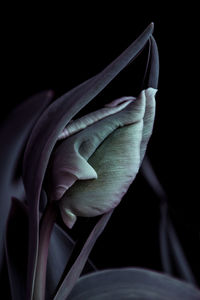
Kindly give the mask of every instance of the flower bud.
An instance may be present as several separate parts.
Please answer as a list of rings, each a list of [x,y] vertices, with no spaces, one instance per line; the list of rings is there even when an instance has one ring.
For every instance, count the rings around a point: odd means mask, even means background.
[[[141,92],[137,98],[125,97],[123,102],[118,99],[107,105],[111,111],[105,113],[105,108],[89,114],[71,123],[65,131],[69,133],[67,138],[57,147],[51,158],[49,173],[49,178],[50,196],[51,200],[60,200],[59,204],[62,216],[65,223],[70,228],[74,225],[77,216],[83,216],[87,217],[96,216],[107,212],[118,205],[124,195],[138,172],[141,162],[141,145],[144,131],[143,124],[147,101],[154,105],[155,89],[150,88]],[[148,131],[145,128],[145,141],[147,141],[146,135]],[[147,125],[152,127],[152,123]]]

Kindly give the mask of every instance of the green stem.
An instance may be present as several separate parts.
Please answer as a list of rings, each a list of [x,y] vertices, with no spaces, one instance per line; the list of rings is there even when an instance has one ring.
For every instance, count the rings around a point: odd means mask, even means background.
[[[48,204],[41,221],[40,230],[39,247],[38,252],[38,256],[36,272],[36,273],[33,296],[33,300],[45,300],[46,276],[47,261],[48,255],[48,251],[51,234],[57,215],[57,208],[54,202],[53,202],[49,204]]]

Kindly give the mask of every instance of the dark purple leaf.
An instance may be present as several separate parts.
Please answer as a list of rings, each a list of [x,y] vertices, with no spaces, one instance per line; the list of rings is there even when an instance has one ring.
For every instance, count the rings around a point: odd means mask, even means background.
[[[3,251],[4,235],[6,223],[11,203],[11,197],[14,196],[21,199],[24,195],[24,191],[22,182],[20,178],[21,167],[20,162],[27,139],[34,124],[44,109],[52,99],[53,95],[52,91],[44,91],[32,97],[24,102],[13,111],[2,125],[0,129],[0,137],[1,141],[0,154],[0,181],[1,179],[0,192],[1,197],[0,204],[1,217],[0,220],[0,271],[2,265]]]
[[[200,291],[192,285],[160,273],[138,268],[127,268],[125,269],[118,269],[101,271],[81,277],[76,284],[67,299],[68,300],[122,300],[138,299],[147,300],[200,300]],[[59,300],[66,300],[62,296]]]

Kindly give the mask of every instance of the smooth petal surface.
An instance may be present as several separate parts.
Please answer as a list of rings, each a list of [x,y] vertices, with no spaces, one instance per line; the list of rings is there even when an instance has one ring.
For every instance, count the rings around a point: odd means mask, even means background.
[[[146,102],[150,101],[155,95],[155,90],[151,88],[142,92],[136,100],[121,111],[96,122],[82,131],[66,139],[56,150],[52,159],[52,174],[53,178],[51,184],[52,188],[59,189],[62,185],[67,190],[69,185],[64,183],[66,178],[63,174],[64,168],[68,166],[68,157],[74,156],[74,170],[71,168],[72,177],[81,156],[86,162],[88,159],[88,163],[96,172],[99,178],[92,180],[79,180],[67,191],[61,200],[60,205],[62,216],[67,226],[71,227],[75,221],[77,216],[95,216],[106,212],[113,208],[118,204],[137,174],[141,162],[140,153],[141,143],[143,135],[143,120],[145,113]],[[71,179],[70,184],[73,184]],[[69,178],[69,171],[67,175]]]
[[[138,268],[126,268],[124,269],[120,269],[100,271],[90,275],[82,276],[77,283],[67,299],[72,300],[122,300],[138,299],[147,300],[200,300],[200,291],[192,285],[163,274],[156,272]]]

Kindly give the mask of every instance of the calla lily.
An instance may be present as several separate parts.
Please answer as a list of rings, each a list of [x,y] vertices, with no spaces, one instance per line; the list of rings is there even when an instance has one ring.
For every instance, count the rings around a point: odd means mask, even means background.
[[[141,92],[137,98],[125,97],[112,102],[105,108],[98,110],[70,123],[65,129],[61,136],[69,136],[61,143],[53,154],[51,166],[49,171],[51,180],[49,186],[50,192],[52,188],[52,199],[60,200],[60,207],[63,218],[67,226],[71,228],[75,221],[77,216],[85,216],[89,217],[98,215],[107,212],[113,208],[118,204],[137,174],[141,161],[140,152],[143,135],[143,121],[145,112],[150,106],[153,108],[151,114],[151,121],[153,122],[155,110],[155,97],[156,89],[150,88]],[[146,128],[146,137],[151,135],[152,123],[150,123],[148,128]],[[78,179],[80,180],[72,185]]]

